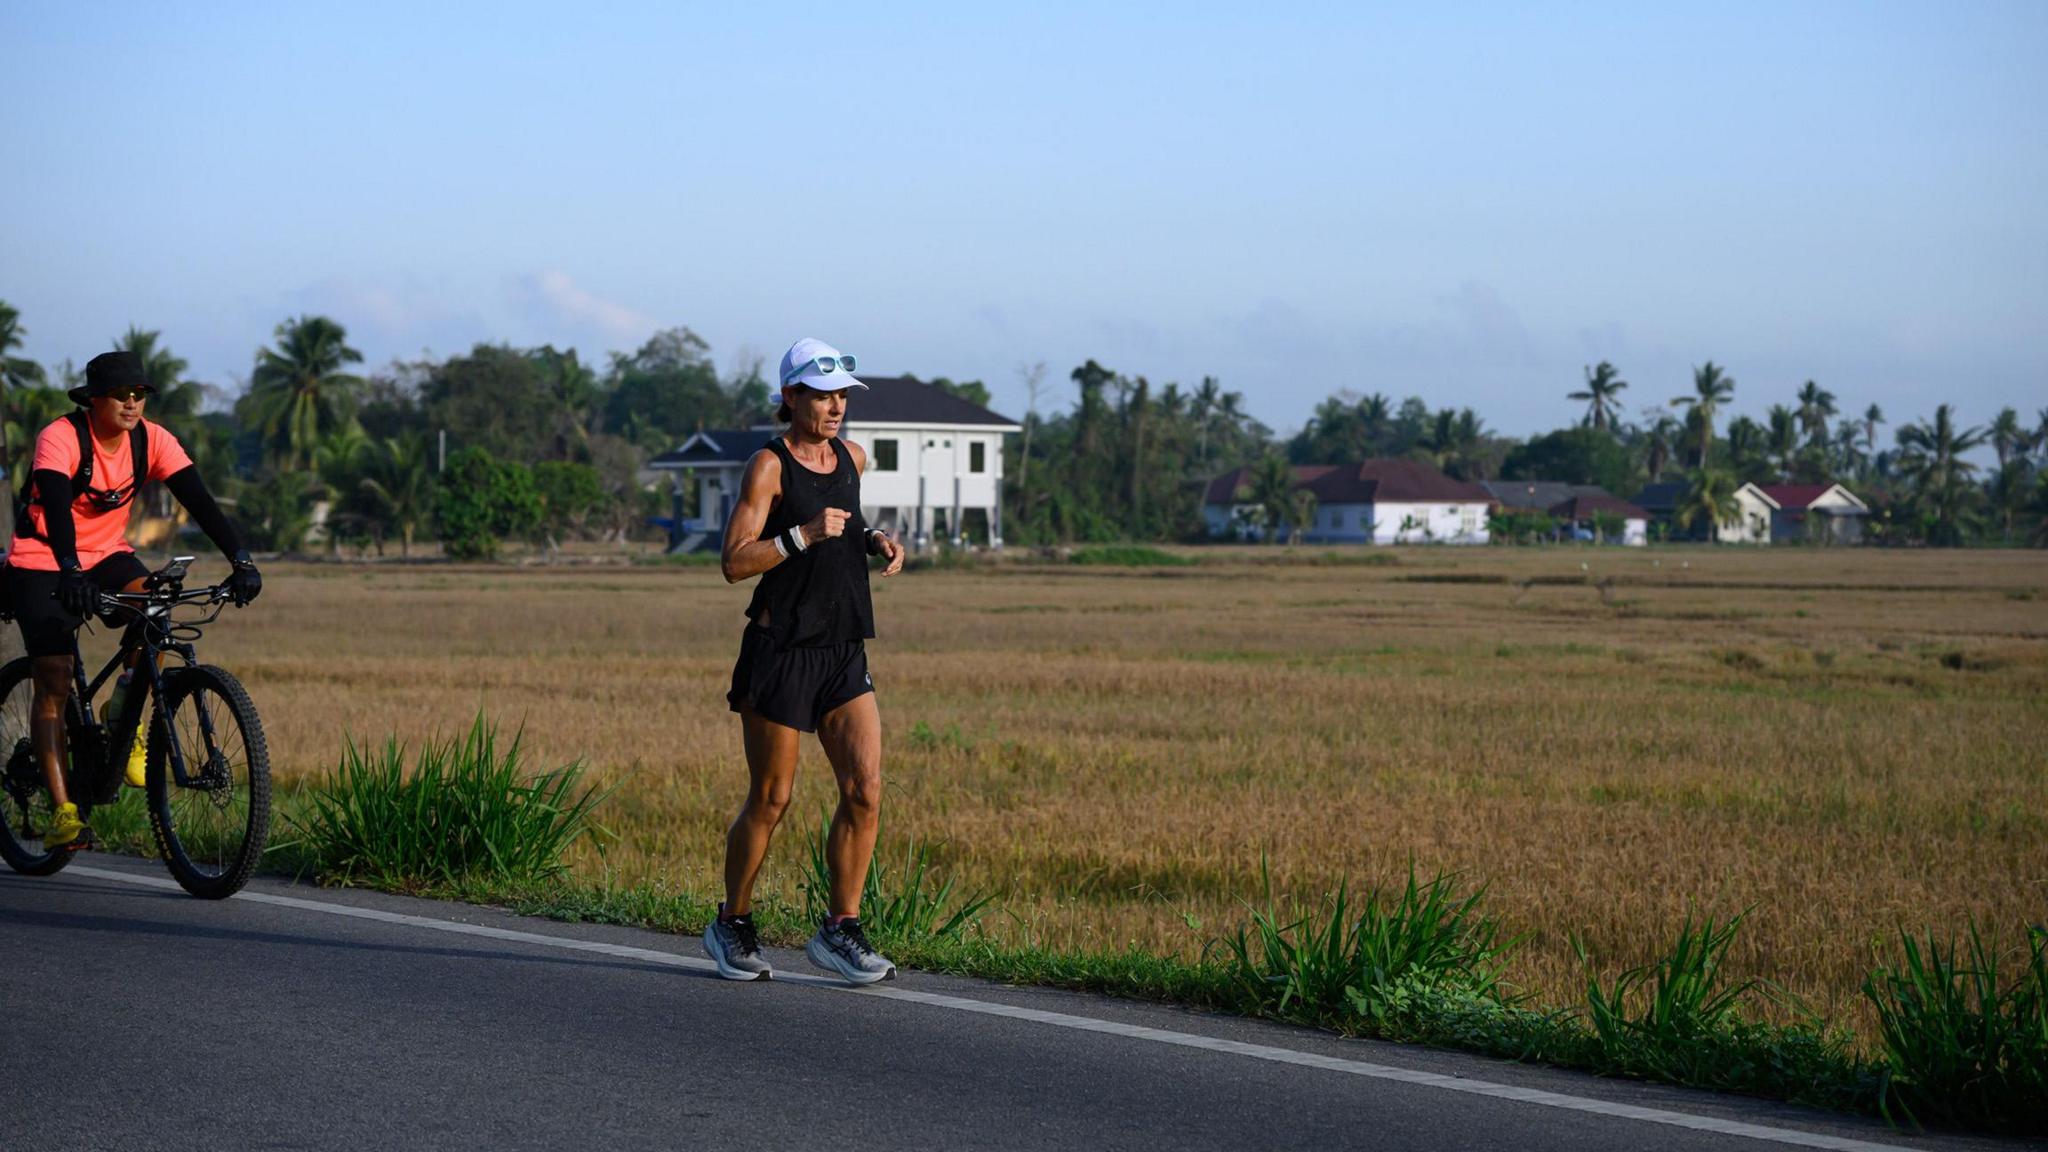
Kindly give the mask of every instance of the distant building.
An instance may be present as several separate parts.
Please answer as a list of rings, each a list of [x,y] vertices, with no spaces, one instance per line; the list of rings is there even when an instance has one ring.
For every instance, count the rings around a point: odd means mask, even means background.
[[[1721,543],[1744,543],[1767,544],[1772,538],[1773,515],[1779,504],[1755,484],[1744,483],[1735,491],[1736,517],[1728,523],[1716,525],[1703,518],[1698,519],[1688,528],[1681,528],[1676,521],[1676,512],[1690,485],[1686,482],[1663,482],[1646,486],[1636,496],[1634,502],[1647,512],[1653,522],[1663,526],[1667,539],[1705,541],[1711,539]]]
[[[1604,518],[1620,526],[1611,542],[1632,546],[1646,544],[1649,514],[1645,509],[1614,496],[1599,486],[1540,481],[1484,481],[1479,484],[1506,510],[1539,512],[1559,522],[1562,533],[1578,539],[1592,540],[1601,535],[1600,521]]]
[[[1483,544],[1488,541],[1487,512],[1493,498],[1479,485],[1453,479],[1429,465],[1407,459],[1374,459],[1357,465],[1299,466],[1291,469],[1293,489],[1313,492],[1317,501],[1314,523],[1302,533],[1306,541],[1334,543],[1424,543]],[[1205,492],[1203,515],[1211,538],[1261,539],[1265,535],[1257,507],[1240,496],[1250,481],[1251,468],[1240,468],[1213,479]]]
[[[1764,485],[1761,490],[1778,505],[1771,516],[1771,540],[1776,541],[1805,541],[1834,544],[1861,543],[1864,520],[1870,512],[1863,501],[1840,484]]]
[[[866,449],[870,463],[862,479],[862,514],[869,524],[901,534],[919,549],[935,539],[962,541],[977,536],[998,549],[1002,545],[1001,498],[1004,436],[1023,430],[1016,422],[935,386],[910,378],[861,376],[870,389],[851,393],[841,437]],[[747,462],[780,428],[771,421],[748,429],[700,430],[675,449],[648,462],[650,474],[671,477],[678,511],[671,529],[671,551],[688,551],[719,547]],[[684,491],[695,490],[697,515],[686,520],[680,514]]]

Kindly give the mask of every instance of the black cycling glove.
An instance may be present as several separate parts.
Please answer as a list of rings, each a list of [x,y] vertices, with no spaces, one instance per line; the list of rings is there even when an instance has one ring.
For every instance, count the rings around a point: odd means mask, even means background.
[[[225,585],[230,598],[237,607],[246,606],[258,597],[262,589],[262,580],[258,569],[246,551],[238,551],[232,559],[232,573]]]
[[[97,590],[82,569],[75,565],[60,569],[55,596],[60,606],[69,614],[80,617],[87,616],[95,606],[97,598]]]

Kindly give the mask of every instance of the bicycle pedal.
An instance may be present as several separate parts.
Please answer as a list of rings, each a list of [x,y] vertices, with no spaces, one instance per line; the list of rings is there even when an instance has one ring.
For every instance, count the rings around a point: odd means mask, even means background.
[[[92,850],[95,846],[95,837],[89,828],[80,833],[72,842],[60,846],[55,850],[67,853],[76,853],[82,851]]]

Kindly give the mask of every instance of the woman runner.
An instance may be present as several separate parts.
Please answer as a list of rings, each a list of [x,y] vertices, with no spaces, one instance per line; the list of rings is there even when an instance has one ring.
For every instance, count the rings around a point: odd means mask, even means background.
[[[901,570],[905,550],[885,533],[866,527],[860,511],[860,476],[868,464],[863,448],[839,438],[850,390],[868,387],[851,376],[856,360],[813,338],[794,343],[781,361],[778,421],[789,426],[750,459],[723,543],[722,570],[729,583],[760,575],[747,611],[748,621],[727,702],[741,717],[750,778],[749,794],[728,834],[725,868],[726,898],[703,937],[721,976],[739,981],[771,978],[750,914],[752,889],[774,832],[789,803],[802,733],[816,732],[837,779],[840,799],[828,833],[829,913],[805,950],[812,963],[859,985],[894,977],[894,965],[869,944],[858,920],[859,902],[877,837],[881,786],[881,725],[863,645],[874,633],[866,557],[886,557],[885,578]]]

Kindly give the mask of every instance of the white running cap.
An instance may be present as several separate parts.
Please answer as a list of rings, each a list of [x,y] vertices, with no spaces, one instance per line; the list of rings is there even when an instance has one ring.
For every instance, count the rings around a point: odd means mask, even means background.
[[[852,376],[850,368],[842,365],[828,371],[821,368],[819,361],[825,359],[836,363],[843,358],[842,353],[823,341],[808,337],[796,341],[783,356],[778,377],[783,388],[798,384],[818,391],[837,391],[857,387],[865,390],[868,386]]]

